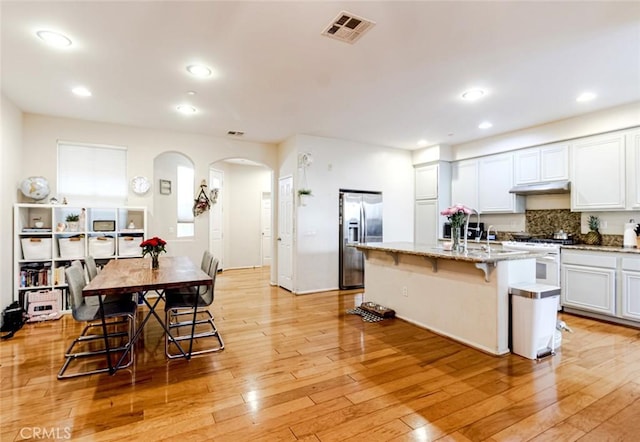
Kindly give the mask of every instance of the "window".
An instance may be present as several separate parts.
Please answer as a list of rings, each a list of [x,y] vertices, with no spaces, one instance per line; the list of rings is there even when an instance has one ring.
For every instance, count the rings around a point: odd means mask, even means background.
[[[176,192],[177,196],[177,228],[176,233],[177,237],[185,237],[194,236],[194,217],[193,213],[194,191],[194,172],[193,168],[179,165],[177,167],[177,188]]]
[[[58,142],[57,187],[58,196],[60,200],[64,197],[73,205],[94,204],[98,203],[108,205],[125,205],[127,200],[127,150],[123,147],[77,144],[66,142]]]

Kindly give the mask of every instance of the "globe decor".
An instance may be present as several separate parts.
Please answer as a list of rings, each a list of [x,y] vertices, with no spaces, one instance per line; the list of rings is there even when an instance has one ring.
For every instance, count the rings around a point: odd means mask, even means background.
[[[20,185],[20,189],[22,193],[25,197],[31,198],[36,201],[40,201],[46,199],[50,192],[50,188],[47,179],[41,176],[32,176],[23,180]]]
[[[150,255],[152,260],[152,269],[159,269],[159,253],[166,253],[165,246],[167,242],[158,237],[153,237],[142,242],[140,246],[142,249],[142,256]]]

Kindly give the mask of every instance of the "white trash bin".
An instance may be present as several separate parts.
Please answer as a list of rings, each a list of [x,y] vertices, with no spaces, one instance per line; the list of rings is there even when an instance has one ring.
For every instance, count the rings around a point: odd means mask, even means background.
[[[555,336],[557,317],[557,309],[560,293],[560,287],[543,284],[535,283],[531,284],[515,284],[508,289],[511,296],[511,318],[512,352],[529,359],[538,359],[554,354],[555,348]]]

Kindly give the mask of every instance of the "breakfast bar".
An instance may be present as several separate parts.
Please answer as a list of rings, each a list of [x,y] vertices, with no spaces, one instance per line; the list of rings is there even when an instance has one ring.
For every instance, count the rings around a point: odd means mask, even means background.
[[[541,254],[532,252],[496,250],[483,251],[479,249],[466,252],[446,251],[435,246],[421,245],[408,242],[368,243],[355,246],[365,254],[365,299],[395,310],[397,317],[491,354],[498,355],[509,353],[509,287],[514,284],[535,283],[536,279],[535,259]]]

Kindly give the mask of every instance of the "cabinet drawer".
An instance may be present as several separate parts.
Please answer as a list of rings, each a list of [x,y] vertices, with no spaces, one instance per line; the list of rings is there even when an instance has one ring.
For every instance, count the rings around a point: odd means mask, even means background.
[[[562,252],[561,259],[562,264],[569,264],[608,268],[615,269],[617,265],[615,256],[611,256],[595,254],[570,252]]]
[[[635,259],[631,258],[623,258],[622,261],[622,270],[640,271],[640,258]]]

